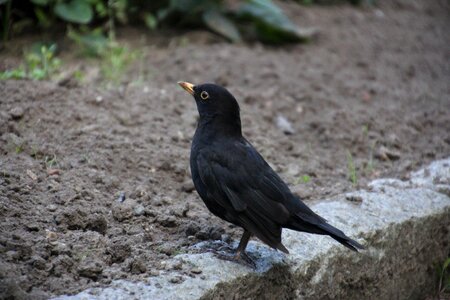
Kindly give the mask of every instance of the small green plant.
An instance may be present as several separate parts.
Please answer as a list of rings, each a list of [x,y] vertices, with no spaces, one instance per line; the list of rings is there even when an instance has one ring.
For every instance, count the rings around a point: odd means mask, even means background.
[[[306,183],[310,182],[311,178],[309,175],[305,175],[301,176],[297,179],[295,184],[303,183],[307,184]]]
[[[23,144],[20,144],[15,146],[15,150],[16,154],[21,154],[19,153],[23,152],[24,148],[23,149]]]
[[[353,157],[350,151],[347,151],[347,159],[348,175],[349,179],[355,187],[356,184],[357,186],[357,177],[356,168],[354,162]]]
[[[369,130],[369,126],[366,124],[362,126],[362,133],[364,138],[367,138],[368,136]]]
[[[114,84],[120,83],[129,66],[139,55],[138,51],[134,51],[130,50],[127,46],[121,45],[115,41],[111,41],[108,46],[101,54],[101,72],[104,80],[112,82]]]
[[[42,80],[47,79],[54,75],[61,65],[61,61],[55,57],[56,46],[57,45],[53,44],[48,47],[44,45],[40,46],[39,51],[31,51],[25,54],[24,56],[25,63],[17,68],[0,72],[0,79],[29,79]]]
[[[450,263],[450,257],[447,257],[447,258],[442,265],[438,267],[439,277],[438,291],[438,295],[439,299],[447,299],[446,297],[450,296],[450,267],[449,269]]]
[[[46,164],[46,169],[51,169],[58,165],[58,161],[56,155],[54,154],[51,156],[45,156],[44,160],[45,166]]]

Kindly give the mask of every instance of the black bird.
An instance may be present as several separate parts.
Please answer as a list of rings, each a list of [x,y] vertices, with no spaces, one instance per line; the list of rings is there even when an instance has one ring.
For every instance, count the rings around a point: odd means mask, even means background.
[[[191,147],[190,164],[193,182],[198,193],[209,210],[217,216],[244,229],[243,235],[241,239],[234,259],[238,260],[245,251],[249,238],[253,235],[271,247],[288,254],[288,251],[281,242],[282,227],[304,232],[330,236],[351,250],[363,249],[362,245],[346,236],[343,232],[327,223],[325,219],[316,214],[295,195],[290,190],[286,184],[269,165],[257,151],[242,135],[239,105],[231,93],[223,87],[210,83],[195,85],[185,82],[178,82],[181,87],[194,96],[200,117]]]

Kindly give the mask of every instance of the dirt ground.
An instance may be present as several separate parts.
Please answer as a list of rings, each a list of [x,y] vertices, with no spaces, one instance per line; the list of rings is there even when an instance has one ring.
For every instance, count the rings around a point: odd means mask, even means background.
[[[375,7],[356,8],[351,6],[303,7],[293,3],[281,3],[294,21],[301,26],[318,28],[321,34],[310,44],[271,47],[258,44],[233,45],[226,43],[208,33],[196,32],[170,38],[158,34],[148,38],[142,48],[147,57],[128,76],[133,81],[139,68],[145,68],[152,76],[140,85],[130,84],[107,90],[97,86],[95,79],[83,86],[70,81],[44,82],[7,80],[0,82],[0,297],[35,298],[76,292],[89,287],[107,284],[115,279],[143,280],[167,270],[190,276],[199,276],[187,266],[167,265],[163,261],[171,256],[187,251],[187,247],[201,240],[214,239],[237,239],[241,232],[210,214],[193,189],[188,164],[191,138],[194,132],[197,115],[194,101],[175,84],[179,79],[195,83],[214,82],[227,86],[240,102],[245,135],[290,185],[307,203],[366,186],[374,178],[390,176],[407,179],[407,173],[434,160],[450,156],[450,64],[449,1],[378,1]],[[280,115],[292,124],[293,134],[284,134],[275,121]],[[15,55],[7,51],[0,54],[1,60],[6,61]],[[358,183],[349,180],[353,172]],[[118,36],[126,41],[126,31]]]

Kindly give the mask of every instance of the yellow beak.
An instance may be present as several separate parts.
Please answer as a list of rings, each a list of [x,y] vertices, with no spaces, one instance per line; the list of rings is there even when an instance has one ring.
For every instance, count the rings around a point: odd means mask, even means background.
[[[185,90],[189,93],[189,94],[194,95],[194,85],[190,83],[186,82],[179,81],[178,84]]]

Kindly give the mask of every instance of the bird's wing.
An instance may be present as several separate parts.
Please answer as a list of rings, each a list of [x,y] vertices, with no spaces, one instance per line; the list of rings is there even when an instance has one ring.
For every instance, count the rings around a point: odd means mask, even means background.
[[[290,212],[285,205],[288,197],[292,197],[287,186],[248,142],[243,140],[233,142],[221,147],[210,147],[204,151],[200,151],[196,161],[200,179],[207,188],[208,192],[212,198],[225,209],[233,211],[239,223],[251,231],[260,230],[260,234],[265,236],[265,239],[272,238],[278,239],[281,234],[281,225],[287,222],[290,216]],[[264,240],[257,232],[252,232],[260,238]],[[274,244],[275,240],[270,242]]]

